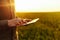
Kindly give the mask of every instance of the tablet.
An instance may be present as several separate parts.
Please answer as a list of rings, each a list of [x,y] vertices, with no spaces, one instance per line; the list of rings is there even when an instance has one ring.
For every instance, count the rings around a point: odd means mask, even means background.
[[[40,19],[38,18],[32,20],[31,21],[26,23],[27,24],[22,24],[25,25],[26,25],[34,23],[38,21]]]

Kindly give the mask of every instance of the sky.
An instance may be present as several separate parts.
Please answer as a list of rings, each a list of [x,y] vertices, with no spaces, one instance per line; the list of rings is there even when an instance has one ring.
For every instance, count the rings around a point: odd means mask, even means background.
[[[60,12],[60,0],[15,0],[15,8],[16,12]]]

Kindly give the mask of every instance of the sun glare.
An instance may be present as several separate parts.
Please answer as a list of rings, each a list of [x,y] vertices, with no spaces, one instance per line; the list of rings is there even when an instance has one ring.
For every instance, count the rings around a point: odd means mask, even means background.
[[[15,0],[15,8],[16,12],[53,12],[60,11],[60,0]]]

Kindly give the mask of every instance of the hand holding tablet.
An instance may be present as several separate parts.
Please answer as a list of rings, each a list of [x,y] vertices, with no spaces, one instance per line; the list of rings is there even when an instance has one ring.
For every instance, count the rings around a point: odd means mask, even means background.
[[[25,24],[22,25],[26,25],[34,23],[38,21],[39,19],[40,18],[35,18],[37,19],[34,19],[30,21]]]

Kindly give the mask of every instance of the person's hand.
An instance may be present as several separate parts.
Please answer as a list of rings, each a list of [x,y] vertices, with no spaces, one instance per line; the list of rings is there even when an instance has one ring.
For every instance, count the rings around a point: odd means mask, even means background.
[[[20,26],[26,24],[28,22],[32,20],[30,19],[25,19],[17,18],[13,18],[15,19],[8,20],[8,25],[9,27]]]

